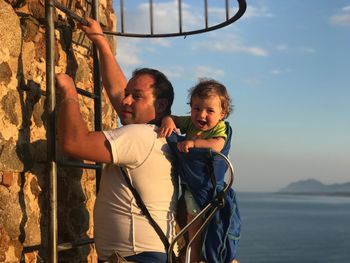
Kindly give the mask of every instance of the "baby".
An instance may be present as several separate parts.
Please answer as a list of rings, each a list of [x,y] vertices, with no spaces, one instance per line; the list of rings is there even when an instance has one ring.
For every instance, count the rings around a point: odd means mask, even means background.
[[[169,136],[178,127],[181,133],[185,134],[185,140],[176,144],[180,152],[189,152],[189,148],[210,148],[215,151],[219,152],[223,149],[227,137],[226,130],[226,125],[223,120],[228,117],[232,110],[231,100],[229,95],[225,86],[214,80],[209,80],[205,79],[200,81],[197,85],[190,89],[189,94],[191,110],[191,116],[167,116],[162,119],[162,124],[159,131],[159,137]],[[183,210],[181,206],[185,205],[187,214],[185,215],[185,219],[179,220],[180,226],[183,227],[193,219],[201,210],[195,201],[190,191],[186,190],[186,185],[182,185],[184,205],[179,199],[179,215]],[[201,239],[196,239],[191,248],[191,262],[200,260],[201,243]],[[188,235],[189,241],[193,237],[203,221],[198,220],[194,227],[189,229]]]
[[[191,116],[168,116],[163,118],[161,127],[159,133],[160,137],[170,136],[170,135],[174,129],[179,128],[182,134],[186,134],[186,140],[177,144],[180,152],[187,152],[191,148],[210,148],[213,150],[220,152],[225,144],[226,136],[226,126],[223,119],[227,118],[232,110],[231,101],[225,86],[214,80],[202,80],[190,90],[190,96]]]

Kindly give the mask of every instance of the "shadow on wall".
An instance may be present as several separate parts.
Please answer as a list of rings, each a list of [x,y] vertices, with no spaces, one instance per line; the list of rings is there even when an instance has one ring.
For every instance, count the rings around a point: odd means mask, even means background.
[[[19,179],[20,189],[18,194],[22,217],[19,227],[19,240],[24,246],[21,258],[21,263],[34,257],[37,262],[48,262],[49,216],[50,209],[49,202],[50,174],[46,163],[47,143],[46,139],[39,139],[33,142],[33,130],[40,129],[47,131],[47,115],[44,93],[41,89],[41,85],[32,80],[24,79],[22,51],[18,59],[18,89],[22,118],[16,146],[16,153],[24,167]],[[70,242],[88,238],[87,233],[89,229],[89,213],[85,206],[87,198],[82,186],[83,169],[59,168],[57,178],[58,182],[58,243]],[[86,246],[59,253],[59,262],[85,262],[91,251],[91,246]],[[67,54],[67,68],[73,76],[77,69],[77,64],[71,46],[71,32],[65,28],[65,35],[61,37],[62,45]],[[65,161],[66,157],[58,152],[58,158]],[[34,195],[37,204],[32,204]],[[38,206],[38,211],[32,208]],[[44,46],[43,42],[39,44]]]

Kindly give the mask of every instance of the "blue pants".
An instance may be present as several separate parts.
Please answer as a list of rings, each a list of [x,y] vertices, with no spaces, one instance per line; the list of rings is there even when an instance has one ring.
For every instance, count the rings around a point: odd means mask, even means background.
[[[131,261],[133,261],[139,263],[150,263],[148,262],[157,263],[166,263],[167,261],[167,255],[166,253],[156,252],[145,252],[135,255],[126,257],[126,260]]]
[[[126,257],[125,258],[126,260],[138,263],[166,263],[167,261],[167,255],[166,253],[156,252],[145,252]],[[100,260],[98,262],[100,263],[105,262]]]

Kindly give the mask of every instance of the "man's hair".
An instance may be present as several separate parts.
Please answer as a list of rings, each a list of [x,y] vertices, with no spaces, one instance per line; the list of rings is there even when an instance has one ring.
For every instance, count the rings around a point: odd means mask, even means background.
[[[212,79],[200,79],[198,83],[193,87],[189,89],[189,105],[192,106],[192,101],[193,97],[197,97],[203,99],[207,98],[211,96],[216,95],[219,97],[221,103],[222,111],[224,112],[225,116],[226,119],[233,110],[232,100],[231,99],[225,86],[217,81]]]
[[[165,75],[161,72],[155,69],[149,68],[139,68],[141,69],[136,69],[132,74],[133,78],[140,75],[145,74],[151,75],[153,77],[154,81],[153,87],[154,91],[154,95],[156,99],[167,99],[168,103],[167,107],[164,112],[164,115],[170,115],[171,113],[171,108],[174,98],[174,91],[173,87],[171,83]]]

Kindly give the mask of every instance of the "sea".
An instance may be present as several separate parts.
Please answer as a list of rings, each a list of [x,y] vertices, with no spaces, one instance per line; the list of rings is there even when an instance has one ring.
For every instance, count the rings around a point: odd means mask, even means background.
[[[292,195],[273,193],[248,193],[238,192],[237,195],[242,223],[241,237],[238,252],[238,259],[240,263],[323,263],[350,263],[350,197],[323,196],[301,195]]]

